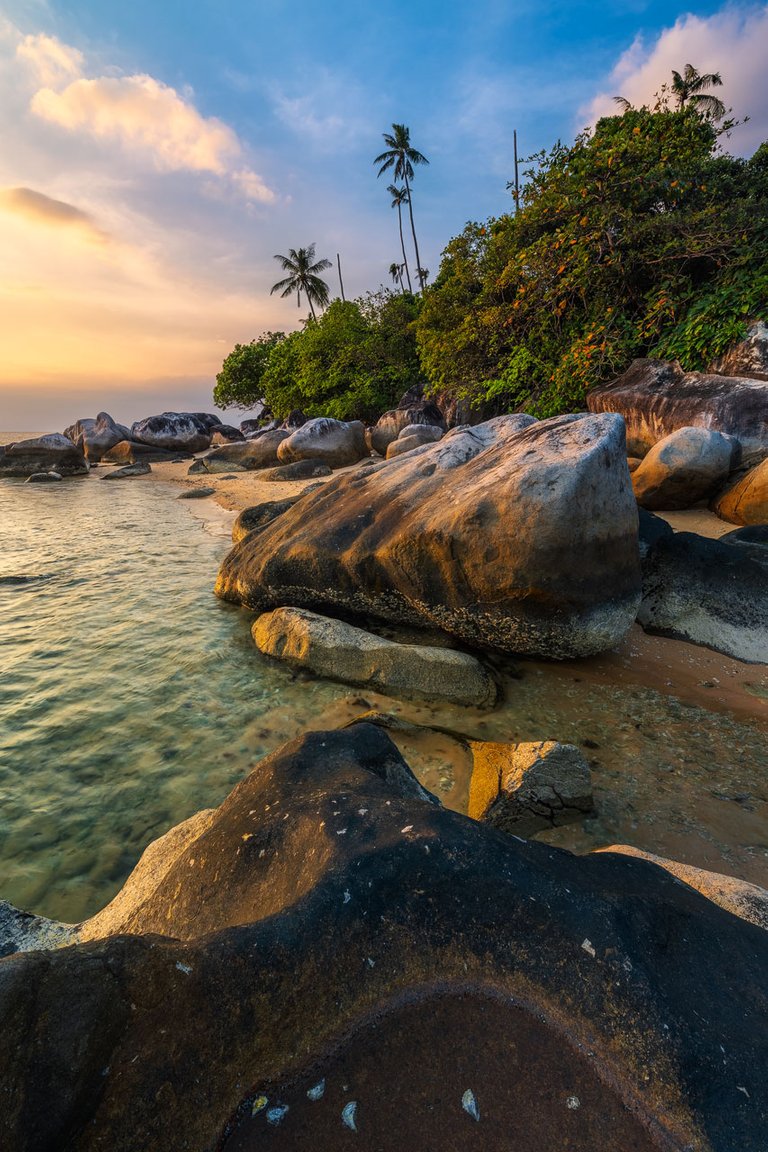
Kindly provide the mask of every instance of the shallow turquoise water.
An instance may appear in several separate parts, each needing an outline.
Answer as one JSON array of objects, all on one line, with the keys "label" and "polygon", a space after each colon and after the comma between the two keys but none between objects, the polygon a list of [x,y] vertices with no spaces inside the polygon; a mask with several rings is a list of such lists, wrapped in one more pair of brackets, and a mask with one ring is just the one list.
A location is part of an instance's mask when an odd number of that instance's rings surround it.
[{"label": "shallow turquoise water", "polygon": [[228,546],[227,539],[210,535],[168,486],[136,480],[103,484],[96,474],[51,485],[29,485],[9,479],[0,481],[0,898],[40,913],[74,921],[97,910],[114,894],[148,842],[194,811],[217,804],[260,756],[312,719],[341,692],[336,685],[300,684],[291,706],[293,723],[286,725],[284,689],[291,682],[285,669],[271,665],[256,653],[242,612],[218,601],[211,592],[218,564]]}]

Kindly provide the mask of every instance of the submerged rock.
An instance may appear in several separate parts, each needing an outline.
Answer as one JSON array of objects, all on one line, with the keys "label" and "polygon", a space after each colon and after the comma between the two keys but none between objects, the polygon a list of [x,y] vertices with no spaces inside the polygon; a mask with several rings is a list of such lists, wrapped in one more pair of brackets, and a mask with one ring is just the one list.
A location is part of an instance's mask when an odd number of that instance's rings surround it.
[{"label": "submerged rock", "polygon": [[[53,951],[19,953],[0,960],[0,1138],[8,1149],[133,1152],[138,1149],[337,1148],[347,1139],[387,1152],[410,1148],[462,1147],[462,1152],[536,1152],[566,1144],[573,1152],[609,1147],[644,1152],[689,1148],[697,1152],[763,1152],[768,1114],[768,1035],[764,1026],[768,933],[725,911],[651,862],[608,852],[579,857],[535,841],[521,842],[429,802],[387,735],[361,723],[348,731],[309,733],[261,762],[215,811],[200,814],[151,847],[113,906],[83,926],[79,943]],[[354,1103],[355,1134],[344,1128],[342,1112]],[[272,1128],[267,1113],[280,1108],[282,1123]]]},{"label": "submerged rock", "polygon": [[473,656],[445,648],[396,643],[343,622],[297,608],[280,608],[259,616],[252,626],[252,637],[262,654],[277,658],[296,668],[308,669],[319,676],[363,686],[392,696],[447,702],[459,705],[486,708],[496,704],[498,692],[496,683],[486,668]]},{"label": "submerged rock", "polygon": [[679,363],[639,358],[617,380],[591,390],[587,396],[587,406],[591,412],[616,412],[624,417],[627,427],[627,440],[630,453],[643,455],[656,443],[683,427],[696,426],[726,434],[739,442],[743,462],[757,462],[768,456],[768,382],[759,380],[683,371]]},{"label": "submerged rock", "polygon": [[523,837],[529,837],[540,831],[581,820],[594,809],[589,765],[578,747],[553,741],[514,744],[472,742],[473,766],[470,787],[468,814],[502,831]]},{"label": "submerged rock", "polygon": [[743,661],[768,664],[768,550],[765,561],[736,544],[706,538],[693,533],[677,532],[657,538],[643,557],[643,594],[637,618],[644,630],[700,644]]},{"label": "submerged rock", "polygon": [[206,498],[215,494],[215,489],[210,487],[197,487],[181,492],[177,497],[177,499],[201,499]]},{"label": "submerged rock", "polygon": [[440,628],[471,645],[562,658],[591,654],[612,647],[633,623],[640,592],[636,505],[626,464],[623,423],[617,416],[567,416],[537,423],[529,416],[504,416],[472,429],[456,429],[435,445],[427,445],[394,460],[333,479],[251,539],[244,539],[223,562],[216,587],[218,596],[257,609],[291,605],[319,611],[344,609],[393,621]]},{"label": "submerged rock", "polygon": [[632,474],[632,483],[639,505],[650,510],[664,510],[685,509],[710,496],[729,474],[734,448],[733,442],[721,433],[698,427],[686,427],[678,430],[655,444]]},{"label": "submerged rock", "polygon": [[45,472],[36,472],[27,477],[25,483],[29,484],[34,483],[39,484],[54,483],[62,480],[62,475],[54,471],[47,471]]},{"label": "submerged rock", "polygon": [[82,449],[77,447],[69,438],[57,433],[52,433],[41,437],[17,442],[0,447],[0,476],[17,477],[28,477],[38,473],[56,472],[60,477],[86,475],[90,470]]}]

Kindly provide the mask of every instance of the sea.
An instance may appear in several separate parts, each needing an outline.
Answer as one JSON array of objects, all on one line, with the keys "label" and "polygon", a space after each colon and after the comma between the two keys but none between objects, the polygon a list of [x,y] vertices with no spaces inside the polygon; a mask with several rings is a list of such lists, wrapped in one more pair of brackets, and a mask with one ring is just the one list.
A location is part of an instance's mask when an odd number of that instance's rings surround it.
[{"label": "sea", "polygon": [[[695,865],[768,885],[768,744],[765,723],[693,705],[677,696],[672,665],[663,665],[658,683],[633,682],[633,639],[607,657],[556,666],[543,661],[492,660],[504,692],[500,705],[492,714],[397,700],[298,673],[259,654],[250,638],[251,613],[218,600],[212,593],[218,567],[231,545],[230,523],[213,502],[177,500],[180,486],[152,478],[102,484],[103,467],[87,476],[42,486],[0,478],[0,901],[73,924],[100,910],[118,891],[148,843],[200,809],[214,807],[264,756],[305,730],[334,728],[373,707],[421,724],[492,741],[560,740],[582,747],[592,769],[596,811],[584,823],[544,833],[547,841],[580,852],[623,842]],[[419,777],[447,806],[466,811],[471,761],[442,733],[397,739]],[[766,668],[756,667],[748,691],[755,693],[755,717],[768,695]],[[717,655],[685,645],[680,651],[710,678],[705,662]],[[33,437],[35,432],[0,433],[0,444]]]}]

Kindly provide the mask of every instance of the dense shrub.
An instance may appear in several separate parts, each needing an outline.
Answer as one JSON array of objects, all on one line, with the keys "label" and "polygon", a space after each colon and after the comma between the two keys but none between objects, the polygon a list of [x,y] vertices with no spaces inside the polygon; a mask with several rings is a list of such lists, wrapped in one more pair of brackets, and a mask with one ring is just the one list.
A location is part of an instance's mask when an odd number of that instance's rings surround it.
[{"label": "dense shrub", "polygon": [[718,152],[718,131],[713,122],[689,106],[674,112],[662,104],[599,120],[593,132],[584,131],[570,148],[560,144],[536,157],[517,216],[506,215],[482,225],[472,223],[446,247],[436,282],[426,293],[416,329],[420,356],[431,385],[480,402],[494,399],[510,409],[521,407],[543,417],[583,406],[586,389],[621,372],[635,355],[677,356],[687,369],[700,368],[744,332],[748,318],[768,314],[768,144],[746,162]]}]

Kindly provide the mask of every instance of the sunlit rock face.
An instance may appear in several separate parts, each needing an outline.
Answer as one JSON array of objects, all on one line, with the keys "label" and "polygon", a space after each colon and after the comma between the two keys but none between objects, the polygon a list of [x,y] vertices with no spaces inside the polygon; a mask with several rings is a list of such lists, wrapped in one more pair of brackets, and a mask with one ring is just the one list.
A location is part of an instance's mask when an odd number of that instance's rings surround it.
[{"label": "sunlit rock face", "polygon": [[748,471],[732,478],[723,490],[715,495],[710,502],[710,507],[720,518],[732,523],[744,525],[759,525],[768,524],[768,458]]},{"label": "sunlit rock face", "polygon": [[0,1143],[4,1149],[130,1152],[142,1149],[336,1149],[351,1141],[368,1152],[445,1148],[530,1152],[565,1146],[577,1152],[606,1147],[636,1152],[688,1148],[700,1152],[764,1152],[768,1097],[765,998],[768,933],[715,905],[653,863],[607,852],[583,857],[501,833],[441,807],[419,785],[386,733],[363,722],[344,731],[308,733],[261,762],[216,810],[200,813],[151,846],[116,901],[73,934],[29,919],[19,927],[23,946],[56,949],[6,955],[0,962]]},{"label": "sunlit rock face", "polygon": [[613,415],[562,417],[537,423],[530,416],[503,416],[471,429],[456,429],[438,443],[332,481],[232,551],[221,567],[216,589],[218,596],[258,610],[290,604],[332,614],[340,609],[371,614],[386,620],[440,628],[473,646],[562,658],[591,654],[612,647],[633,623],[640,593],[636,505],[627,468],[623,420]]},{"label": "sunlit rock face", "polygon": [[326,417],[319,417],[308,420],[290,434],[280,445],[277,452],[279,461],[283,464],[290,464],[302,461],[314,461],[327,464],[332,469],[352,465],[369,454],[365,441],[365,429],[360,421],[345,422]]},{"label": "sunlit rock face", "polygon": [[709,496],[728,477],[735,446],[733,441],[721,433],[698,427],[684,427],[656,443],[632,473],[632,483],[639,505],[650,510],[684,509]]},{"label": "sunlit rock face", "polygon": [[60,477],[68,476],[87,475],[89,469],[89,465],[81,448],[77,447],[68,437],[54,432],[37,438],[0,446],[0,476],[23,477],[48,471],[56,472]]},{"label": "sunlit rock face", "polygon": [[756,462],[768,456],[768,381],[683,371],[679,363],[648,359],[637,359],[624,374],[611,383],[592,389],[587,396],[587,406],[591,412],[614,412],[624,416],[627,428],[627,440],[630,453],[642,455],[658,441],[683,427],[697,426],[729,435],[739,442],[741,462]]},{"label": "sunlit rock face", "polygon": [[744,377],[768,381],[768,325],[763,321],[755,321],[749,328],[743,341],[737,343],[720,357],[716,358],[710,366],[710,372],[732,377]]}]

